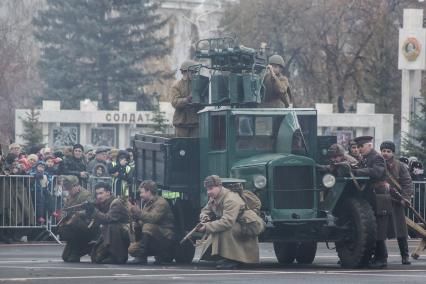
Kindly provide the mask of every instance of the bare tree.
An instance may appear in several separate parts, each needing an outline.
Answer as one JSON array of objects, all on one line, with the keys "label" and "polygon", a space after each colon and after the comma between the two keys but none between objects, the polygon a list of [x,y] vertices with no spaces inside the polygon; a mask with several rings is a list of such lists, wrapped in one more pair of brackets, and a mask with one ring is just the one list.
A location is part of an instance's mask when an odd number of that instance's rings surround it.
[{"label": "bare tree", "polygon": [[286,66],[295,95],[297,106],[312,106],[316,102],[326,102],[337,103],[338,97],[345,97],[347,102],[354,105],[356,101],[376,103],[379,111],[391,112],[399,117],[400,72],[397,68],[398,47],[398,30],[402,22],[403,9],[420,7],[416,0],[312,0],[308,1],[286,0],[246,0],[230,6],[227,10],[222,21],[223,31],[237,34],[243,43],[254,47],[265,41],[273,52],[283,55],[286,61]]},{"label": "bare tree", "polygon": [[14,110],[19,107],[26,107],[33,104],[33,98],[40,96],[40,85],[37,75],[36,64],[38,57],[38,49],[32,38],[32,32],[31,19],[34,12],[43,4],[42,0],[6,0],[0,2],[0,99],[2,103],[0,105],[0,143],[7,144],[14,139]]}]

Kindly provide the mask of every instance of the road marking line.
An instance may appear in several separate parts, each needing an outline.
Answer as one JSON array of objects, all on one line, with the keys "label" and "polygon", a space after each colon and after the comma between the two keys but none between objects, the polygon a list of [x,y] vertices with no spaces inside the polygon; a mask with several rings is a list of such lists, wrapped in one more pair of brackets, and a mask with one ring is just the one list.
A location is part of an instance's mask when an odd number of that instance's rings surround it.
[{"label": "road marking line", "polygon": [[217,277],[218,276],[226,276],[249,275],[263,275],[267,274],[280,275],[300,274],[311,275],[327,275],[338,276],[342,275],[359,276],[365,276],[372,277],[370,276],[391,277],[409,277],[426,278],[426,275],[398,274],[392,274],[376,273],[378,274],[353,272],[351,273],[329,272],[319,271],[321,272],[311,271],[297,272],[271,271],[249,272],[240,272],[225,272],[209,273],[205,273],[177,274],[179,273],[171,274],[161,274],[139,275],[114,275],[108,276],[104,275],[94,276],[95,275],[87,276],[81,276],[37,277],[6,278],[0,278],[0,282],[11,281],[45,280],[55,280],[78,279],[108,279],[113,278],[117,279],[134,278],[173,278],[178,277],[211,276]]}]

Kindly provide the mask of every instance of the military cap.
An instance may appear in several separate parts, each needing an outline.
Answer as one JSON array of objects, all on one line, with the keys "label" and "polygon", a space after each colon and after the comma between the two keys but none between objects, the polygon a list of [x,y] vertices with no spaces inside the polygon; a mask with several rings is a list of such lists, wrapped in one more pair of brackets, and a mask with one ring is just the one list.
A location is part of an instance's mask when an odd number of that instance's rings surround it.
[{"label": "military cap", "polygon": [[188,60],[184,61],[181,65],[180,70],[183,71],[188,71],[188,69],[192,66],[198,64],[195,61],[191,60]]},{"label": "military cap", "polygon": [[69,190],[74,186],[79,184],[79,180],[76,176],[70,175],[66,176],[62,176],[63,178],[63,186],[65,190]]},{"label": "military cap", "polygon": [[269,61],[268,59],[269,64],[275,64],[281,66],[283,69],[285,66],[284,59],[279,55],[271,55],[273,56],[269,57]]},{"label": "military cap", "polygon": [[220,177],[216,175],[209,175],[211,176],[207,176],[204,181],[204,187],[208,188],[210,187],[221,186],[222,184]]},{"label": "military cap", "polygon": [[328,155],[332,157],[339,156],[343,156],[345,154],[345,150],[343,146],[339,144],[334,144],[330,146],[327,152],[328,152]]},{"label": "military cap", "polygon": [[382,142],[380,146],[380,150],[387,149],[392,150],[390,151],[395,152],[395,146],[394,142],[390,141],[385,141],[383,142]]},{"label": "military cap", "polygon": [[104,147],[100,147],[96,149],[95,154],[106,153],[108,152],[108,149]]},{"label": "military cap", "polygon": [[350,140],[349,145],[349,147],[356,146],[357,144],[354,140]]},{"label": "military cap", "polygon": [[371,143],[373,139],[373,137],[371,136],[362,136],[354,138],[354,142],[358,145],[364,145],[366,143]]}]

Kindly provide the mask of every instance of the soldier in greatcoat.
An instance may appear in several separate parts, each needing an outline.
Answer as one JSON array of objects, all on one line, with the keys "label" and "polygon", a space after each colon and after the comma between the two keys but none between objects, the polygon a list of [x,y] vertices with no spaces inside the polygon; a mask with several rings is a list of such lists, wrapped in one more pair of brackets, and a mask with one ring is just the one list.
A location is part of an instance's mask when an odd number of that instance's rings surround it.
[{"label": "soldier in greatcoat", "polygon": [[263,98],[261,103],[258,107],[271,108],[289,108],[291,101],[290,92],[288,79],[283,73],[284,65],[284,61],[282,57],[278,55],[272,55],[268,61],[267,72],[265,76],[263,81],[264,89]]},{"label": "soldier in greatcoat", "polygon": [[198,137],[198,117],[197,112],[201,109],[200,105],[192,103],[191,84],[191,73],[190,66],[197,64],[189,59],[188,61],[183,62],[180,69],[182,75],[182,79],[174,83],[172,86],[169,94],[172,106],[175,108],[175,112],[173,116],[173,125],[175,128],[176,137]]},{"label": "soldier in greatcoat", "polygon": [[395,144],[391,141],[384,141],[380,147],[381,152],[386,161],[387,169],[387,181],[392,188],[400,193],[401,196],[407,201],[397,199],[397,197],[392,199],[392,204],[394,220],[394,228],[397,239],[400,252],[402,259],[402,264],[407,265],[411,264],[409,257],[408,240],[407,242],[408,234],[407,225],[405,219],[405,208],[410,205],[405,202],[411,200],[413,193],[413,184],[407,166],[394,157],[395,149]]},{"label": "soldier in greatcoat", "polygon": [[137,229],[141,230],[140,240],[132,243],[129,248],[129,254],[135,258],[129,263],[136,264],[147,264],[147,256],[155,256],[157,264],[170,261],[174,258],[170,256],[175,244],[174,218],[170,207],[166,199],[158,195],[156,183],[150,180],[146,180],[141,183],[139,187],[139,193],[143,203],[142,209],[136,206],[131,206],[131,211],[132,219],[138,223]]},{"label": "soldier in greatcoat", "polygon": [[89,203],[86,209],[86,214],[89,218],[93,218],[95,223],[100,224],[101,228],[101,234],[94,247],[91,254],[91,258],[94,263],[122,264],[126,262],[128,258],[128,248],[130,243],[129,228],[129,221],[130,214],[128,206],[128,201],[119,197],[115,198],[111,193],[111,188],[109,184],[104,182],[100,182],[95,185],[96,195],[96,206],[89,206],[94,203]]},{"label": "soldier in greatcoat", "polygon": [[386,167],[384,158],[376,151],[374,150],[372,141],[374,137],[368,136],[362,136],[354,139],[363,157],[359,169],[354,169],[353,172],[356,176],[365,176],[370,178],[367,187],[363,192],[371,205],[375,213],[377,226],[376,247],[373,260],[369,265],[373,268],[383,268],[387,267],[387,260],[388,256],[386,244],[386,240],[388,236],[389,228],[393,223],[391,198],[388,185],[386,181]]},{"label": "soldier in greatcoat", "polygon": [[198,231],[207,234],[207,239],[202,242],[201,253],[201,259],[206,260],[218,260],[217,269],[232,269],[237,267],[242,263],[255,263],[259,262],[259,249],[257,236],[249,236],[242,233],[241,226],[238,220],[239,216],[244,212],[246,205],[238,193],[233,192],[222,186],[220,178],[215,175],[206,177],[204,183],[209,199],[207,204],[202,210],[200,216],[200,220],[205,222]]}]

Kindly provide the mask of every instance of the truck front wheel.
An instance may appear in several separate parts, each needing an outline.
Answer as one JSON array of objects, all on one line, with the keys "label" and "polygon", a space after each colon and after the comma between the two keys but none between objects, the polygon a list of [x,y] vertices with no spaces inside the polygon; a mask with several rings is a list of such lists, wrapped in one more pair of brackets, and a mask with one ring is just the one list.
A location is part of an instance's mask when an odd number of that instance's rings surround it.
[{"label": "truck front wheel", "polygon": [[374,213],[370,205],[366,200],[357,198],[351,198],[346,200],[338,214],[338,225],[345,228],[348,232],[341,241],[336,242],[336,248],[342,267],[347,268],[357,268],[367,265],[375,249],[376,231],[376,221]]},{"label": "truck front wheel", "polygon": [[277,259],[280,264],[289,264],[293,263],[297,253],[297,245],[296,243],[284,242],[274,242],[273,245],[275,253]]},{"label": "truck front wheel", "polygon": [[317,249],[317,242],[313,241],[306,241],[308,242],[303,242],[299,243],[296,256],[296,261],[300,264],[310,264],[314,261]]}]

